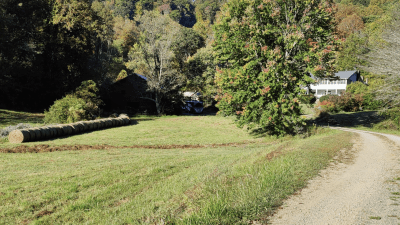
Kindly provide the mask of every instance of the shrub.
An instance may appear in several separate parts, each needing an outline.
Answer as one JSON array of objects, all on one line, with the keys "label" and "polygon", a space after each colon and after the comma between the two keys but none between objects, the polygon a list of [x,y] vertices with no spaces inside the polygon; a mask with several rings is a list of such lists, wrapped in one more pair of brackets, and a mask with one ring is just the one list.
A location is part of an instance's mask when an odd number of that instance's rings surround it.
[{"label": "shrub", "polygon": [[373,86],[368,86],[364,84],[361,82],[354,82],[356,83],[348,84],[346,92],[348,92],[354,94],[362,94],[363,96],[363,100],[362,102],[363,108],[370,110],[376,110],[380,108],[382,108],[382,101],[378,100],[375,100],[375,95],[373,90]]},{"label": "shrub", "polygon": [[343,92],[341,96],[331,96],[329,99],[329,101],[333,102],[338,108],[338,110],[342,110],[348,112],[354,112],[359,110],[360,109],[361,109],[363,102],[363,94],[352,94],[348,92]]},{"label": "shrub", "polygon": [[63,98],[55,101],[55,103],[48,109],[50,110],[44,112],[45,116],[44,121],[46,123],[71,123],[86,119],[85,116],[86,112],[85,107],[86,103],[84,100],[73,95],[67,95]]},{"label": "shrub", "polygon": [[316,97],[312,94],[308,94],[310,95],[301,95],[299,99],[301,103],[306,104],[314,104],[316,101]]},{"label": "shrub", "polygon": [[93,117],[100,114],[100,110],[99,106],[103,103],[102,102],[97,95],[98,91],[97,87],[95,82],[89,80],[83,82],[76,90],[74,94],[70,94],[59,100],[55,101],[55,103],[50,107],[49,111],[45,111],[44,123],[70,123],[85,120],[93,119]]},{"label": "shrub", "polygon": [[315,116],[320,118],[322,117],[329,116],[329,113],[336,112],[337,112],[337,109],[334,103],[326,100],[322,101],[322,102],[320,101],[314,108]]},{"label": "shrub", "polygon": [[364,101],[364,95],[362,94],[354,94],[347,92],[343,92],[341,96],[335,95],[327,95],[323,96],[320,98],[320,102],[324,102],[325,101],[333,103],[333,104],[335,108],[334,110],[328,110],[331,112],[336,112],[340,111],[353,112],[360,110],[363,105]]},{"label": "shrub", "polygon": [[323,110],[321,111],[332,112],[336,112],[338,111],[337,108],[334,103],[326,100],[325,100],[321,102],[318,103],[320,104],[317,104],[317,107],[319,107]]},{"label": "shrub", "polygon": [[325,95],[319,98],[320,103],[321,102],[326,101],[328,101],[330,97],[334,97],[337,95],[333,95],[329,94],[327,95]]},{"label": "shrub", "polygon": [[86,112],[85,111],[86,115],[85,118],[91,119],[96,116],[100,116],[101,111],[99,107],[104,104],[103,103],[101,99],[100,99],[98,95],[99,91],[97,87],[95,82],[91,80],[87,80],[89,81],[83,81],[81,85],[76,90],[74,94],[75,96],[84,100],[86,104],[84,108]]},{"label": "shrub", "polygon": [[388,109],[384,111],[382,111],[381,110],[380,115],[385,117],[385,119],[390,120],[391,120],[400,126],[400,108],[390,108],[392,109]]}]

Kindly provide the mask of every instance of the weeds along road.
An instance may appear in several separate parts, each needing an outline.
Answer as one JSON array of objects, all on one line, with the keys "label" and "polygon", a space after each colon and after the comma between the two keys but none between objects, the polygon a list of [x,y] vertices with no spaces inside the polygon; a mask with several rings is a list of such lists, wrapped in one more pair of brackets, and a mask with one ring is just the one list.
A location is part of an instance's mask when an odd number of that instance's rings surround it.
[{"label": "weeds along road", "polygon": [[355,144],[352,150],[344,153],[343,162],[333,163],[326,169],[321,172],[320,176],[310,181],[308,186],[298,194],[285,201],[283,205],[271,218],[268,224],[305,224],[309,225],[314,224],[318,225],[335,224],[400,224],[400,136],[336,127],[332,129],[338,129],[350,132],[359,133],[358,138],[354,139]]}]

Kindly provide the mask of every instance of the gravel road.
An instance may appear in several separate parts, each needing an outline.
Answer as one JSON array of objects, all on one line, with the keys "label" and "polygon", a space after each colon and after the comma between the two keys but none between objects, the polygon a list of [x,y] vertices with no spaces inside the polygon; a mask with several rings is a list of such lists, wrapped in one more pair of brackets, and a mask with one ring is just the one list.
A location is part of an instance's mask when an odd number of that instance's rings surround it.
[{"label": "gravel road", "polygon": [[297,195],[295,195],[285,201],[281,209],[276,212],[270,219],[269,224],[303,224],[312,225],[339,224],[343,225],[348,224],[400,224],[400,137],[398,136],[337,127],[333,128],[357,133],[358,137],[354,140],[355,144],[352,150],[345,152],[351,160],[331,164],[328,168],[322,171],[318,177],[310,181],[308,186]]}]

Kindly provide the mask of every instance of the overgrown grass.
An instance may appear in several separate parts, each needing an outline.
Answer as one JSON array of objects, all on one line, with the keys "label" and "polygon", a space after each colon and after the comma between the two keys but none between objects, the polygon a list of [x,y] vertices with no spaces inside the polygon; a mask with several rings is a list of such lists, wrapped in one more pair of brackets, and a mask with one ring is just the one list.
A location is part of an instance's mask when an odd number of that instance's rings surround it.
[{"label": "overgrown grass", "polygon": [[[289,138],[275,140],[258,138],[255,143],[231,147],[191,149],[119,149],[80,151],[69,151],[46,153],[0,154],[0,224],[30,223],[37,224],[150,224],[166,222],[173,224],[247,224],[253,220],[262,220],[286,197],[305,185],[307,180],[316,175],[319,169],[324,168],[338,150],[351,146],[350,141],[352,134],[334,130],[319,130],[323,133],[305,139]],[[94,132],[67,138],[43,142],[53,144],[106,144],[118,146],[137,144],[207,144],[237,142],[256,139],[245,131],[235,127],[229,119],[218,117],[164,117],[140,121],[135,125]]]},{"label": "overgrown grass", "polygon": [[356,129],[368,131],[378,132],[382,133],[398,135],[400,136],[400,131],[398,128],[398,124],[391,120],[384,120],[377,124],[374,124],[372,127],[358,126],[354,129]]}]

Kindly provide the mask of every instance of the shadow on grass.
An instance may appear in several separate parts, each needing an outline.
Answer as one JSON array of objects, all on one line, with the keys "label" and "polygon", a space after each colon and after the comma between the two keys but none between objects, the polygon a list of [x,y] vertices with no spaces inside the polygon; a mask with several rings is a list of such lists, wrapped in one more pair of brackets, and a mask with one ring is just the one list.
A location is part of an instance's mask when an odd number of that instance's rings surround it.
[{"label": "shadow on grass", "polygon": [[40,113],[39,113],[17,112],[8,110],[0,109],[0,127],[5,126],[11,125],[15,125],[21,123],[43,123],[44,114]]},{"label": "shadow on grass", "polygon": [[328,116],[330,117],[322,118],[318,118],[310,120],[309,119],[309,124],[315,124],[325,126],[338,126],[352,128],[361,126],[368,127],[373,127],[373,125],[383,121],[385,118],[379,115],[377,111],[368,111],[364,112],[344,113],[342,113],[335,114]]}]

